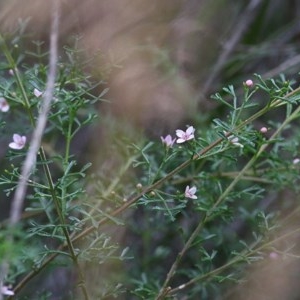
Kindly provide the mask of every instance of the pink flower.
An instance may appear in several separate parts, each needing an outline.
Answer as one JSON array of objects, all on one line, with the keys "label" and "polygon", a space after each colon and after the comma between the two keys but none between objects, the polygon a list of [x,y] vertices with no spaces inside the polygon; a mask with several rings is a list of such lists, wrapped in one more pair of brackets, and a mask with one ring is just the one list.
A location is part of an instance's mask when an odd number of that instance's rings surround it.
[{"label": "pink flower", "polygon": [[300,159],[299,158],[295,158],[293,161],[293,163],[294,165],[299,163],[300,161]]},{"label": "pink flower", "polygon": [[15,293],[6,286],[1,286],[1,293],[2,295],[6,295],[13,296],[14,294]]},{"label": "pink flower", "polygon": [[254,84],[252,80],[251,79],[247,79],[249,80],[246,80],[245,85],[249,88],[251,88],[253,85]]},{"label": "pink flower", "polygon": [[271,252],[269,255],[269,259],[270,258],[274,260],[278,259],[279,258],[279,254],[275,252]]},{"label": "pink flower", "polygon": [[176,134],[178,138],[177,141],[177,143],[183,143],[189,140],[194,139],[194,134],[195,130],[193,126],[189,126],[186,131],[180,130],[181,129],[176,130]]},{"label": "pink flower", "polygon": [[37,97],[38,98],[39,97],[44,93],[39,90],[35,88],[33,92],[36,98]]},{"label": "pink flower", "polygon": [[171,135],[167,135],[165,138],[161,136],[161,140],[163,144],[164,144],[168,147],[172,147],[176,139],[176,138],[174,139],[173,140]]},{"label": "pink flower", "polygon": [[261,133],[265,133],[269,130],[265,127],[262,127],[260,130]]},{"label": "pink flower", "polygon": [[195,194],[197,190],[198,189],[194,186],[190,188],[189,187],[188,185],[185,190],[185,196],[186,198],[197,199],[197,196]]},{"label": "pink flower", "polygon": [[9,109],[10,108],[5,98],[1,97],[0,98],[0,110],[3,112],[7,112]]},{"label": "pink flower", "polygon": [[26,136],[21,136],[18,134],[14,134],[13,137],[13,143],[12,141],[9,145],[9,147],[16,150],[20,150],[20,149],[24,148],[24,147],[26,143]]}]

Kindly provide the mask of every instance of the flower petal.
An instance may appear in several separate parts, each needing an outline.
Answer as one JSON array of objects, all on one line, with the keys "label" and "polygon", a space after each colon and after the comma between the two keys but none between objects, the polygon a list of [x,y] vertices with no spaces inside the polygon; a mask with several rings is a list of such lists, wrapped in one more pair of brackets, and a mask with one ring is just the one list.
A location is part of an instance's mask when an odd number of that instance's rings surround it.
[{"label": "flower petal", "polygon": [[33,92],[36,98],[37,97],[38,98],[39,97],[44,93],[40,91],[36,88],[35,87]]},{"label": "flower petal", "polygon": [[191,189],[189,190],[191,194],[195,194],[197,190],[196,187],[191,187],[193,188],[189,188]]},{"label": "flower petal", "polygon": [[13,296],[14,294],[14,292],[7,287],[6,286],[2,286],[1,289],[1,294],[6,295]]},{"label": "flower petal", "polygon": [[161,140],[163,144],[164,144],[168,147],[172,147],[176,139],[172,139],[172,137],[170,134],[165,137],[161,136]]},{"label": "flower petal", "polygon": [[183,130],[179,129],[176,130],[176,134],[179,138],[183,138],[181,137],[185,136],[185,132]]},{"label": "flower petal", "polygon": [[186,140],[181,138],[178,138],[176,142],[178,143],[182,143],[186,142]]},{"label": "flower petal", "polygon": [[15,143],[19,143],[22,142],[22,137],[18,134],[13,134],[13,139]]},{"label": "flower petal", "polygon": [[189,136],[190,135],[194,134],[195,130],[193,126],[191,126],[187,128],[186,132]]},{"label": "flower petal", "polygon": [[186,142],[188,140],[194,139],[194,135],[192,133],[190,136],[189,134],[186,138]]},{"label": "flower petal", "polygon": [[17,143],[14,142],[10,143],[9,142],[9,147],[12,149],[18,150],[22,148],[23,147],[19,147],[21,146]]}]

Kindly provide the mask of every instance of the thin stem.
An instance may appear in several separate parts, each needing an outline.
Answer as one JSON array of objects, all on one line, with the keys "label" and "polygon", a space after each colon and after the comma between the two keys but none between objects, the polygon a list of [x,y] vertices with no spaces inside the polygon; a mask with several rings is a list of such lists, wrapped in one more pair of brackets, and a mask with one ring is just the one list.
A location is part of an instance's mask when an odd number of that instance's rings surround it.
[{"label": "thin stem", "polygon": [[[160,186],[162,183],[171,178],[176,174],[185,168],[194,160],[199,159],[203,155],[204,155],[224,140],[220,138],[193,156],[193,158],[184,162],[180,165],[167,174],[164,178],[162,178],[153,184],[145,188],[141,192],[136,195],[133,195],[127,202],[117,209],[109,215],[113,217],[118,215],[124,211],[138,201],[143,195]],[[16,293],[22,289],[26,284],[28,282],[37,275],[41,271],[53,260],[58,256],[58,253],[52,253],[43,263],[39,269],[32,271],[26,276],[15,286],[14,290]],[[76,242],[92,232],[96,230],[95,226],[90,226],[77,235],[73,234],[71,235],[72,239],[72,243]],[[98,228],[104,224],[110,221],[110,217],[103,217],[103,219],[98,222]],[[64,249],[67,245],[63,244],[56,250],[60,251]]]},{"label": "thin stem", "polygon": [[[137,159],[140,154],[139,155],[135,155],[130,157],[126,163],[120,169],[117,176],[112,180],[110,184],[103,193],[103,198],[107,198],[116,187],[118,185],[126,171],[131,167],[133,162]],[[90,216],[91,215],[98,209],[101,204],[101,202],[97,201],[99,202],[95,205],[93,207],[89,212]]]},{"label": "thin stem", "polygon": [[242,251],[239,256],[237,256],[227,263],[218,268],[215,269],[205,274],[200,275],[185,283],[175,288],[171,289],[169,289],[168,295],[175,294],[175,293],[184,289],[191,285],[208,278],[210,278],[222,272],[237,263],[245,261],[245,258],[250,257],[263,250],[270,247],[276,243],[285,239],[295,234],[299,234],[300,230],[300,228],[298,228],[293,231],[288,231],[287,233],[280,236],[268,242],[267,242],[256,248],[257,242],[254,242],[249,248]]},{"label": "thin stem", "polygon": [[[265,149],[268,147],[269,143],[267,143],[262,145],[258,151],[252,158],[238,174],[227,188],[222,194],[211,208],[206,212],[204,217],[198,225],[182,249],[177,256],[167,275],[164,283],[161,288],[156,300],[161,300],[166,294],[166,290],[171,290],[167,286],[174,275],[183,256],[187,251],[196,238],[206,222],[208,222],[211,218],[212,214],[217,207],[223,202],[234,187],[254,163]],[[271,141],[275,139],[279,134],[286,126],[290,122],[299,114],[300,110],[300,105],[281,125],[274,133],[269,140]]]},{"label": "thin stem", "polygon": [[70,147],[72,136],[72,126],[74,119],[74,114],[72,110],[72,108],[70,108],[68,122],[69,122],[68,126],[68,130],[66,138],[66,147],[65,151],[64,166],[66,168],[68,164],[70,155]]},{"label": "thin stem", "polygon": [[[53,11],[52,26],[50,36],[50,51],[49,72],[47,78],[46,90],[43,96],[43,101],[41,111],[35,124],[34,119],[26,93],[13,59],[1,35],[0,38],[0,42],[9,63],[13,68],[16,76],[18,85],[25,101],[24,105],[27,109],[32,126],[35,127],[29,149],[23,167],[13,200],[10,215],[10,224],[13,226],[17,224],[21,217],[22,208],[27,188],[27,183],[30,176],[31,172],[35,165],[38,152],[44,164],[43,165],[49,186],[50,193],[56,208],[61,224],[64,224],[64,217],[62,214],[60,204],[57,198],[54,186],[48,164],[46,164],[46,157],[43,148],[40,146],[42,137],[46,124],[48,115],[53,97],[56,74],[57,61],[58,59],[57,49],[59,26],[59,0],[55,0],[53,3]],[[79,272],[81,283],[84,283],[83,276],[79,266],[76,254],[73,247],[71,239],[66,227],[62,225],[62,229],[66,238],[66,242],[70,252],[73,261]],[[87,288],[86,290],[85,283],[80,285],[85,298],[88,299]]]},{"label": "thin stem", "polygon": [[[16,190],[11,208],[11,224],[14,225],[19,221],[26,192],[28,179],[36,162],[37,154],[40,148],[41,140],[47,120],[47,117],[53,96],[54,87],[56,75],[56,67],[58,55],[57,52],[58,28],[59,24],[59,6],[58,0],[54,2],[54,9],[51,33],[50,38],[50,51],[49,72],[47,78],[47,87],[43,97],[43,101],[41,111],[39,115],[31,141],[29,150],[26,156],[18,186]],[[24,97],[31,121],[33,126],[35,125],[29,103],[21,81],[20,80],[19,86],[24,93]],[[10,54],[8,54],[7,58],[10,64],[12,58]],[[43,154],[42,149],[39,153]]]},{"label": "thin stem", "polygon": [[203,227],[204,223],[205,225],[205,220],[201,221],[193,232],[188,240],[185,244],[181,251],[178,254],[168,273],[164,282],[156,298],[154,299],[159,300],[164,299],[164,297],[168,294],[171,289],[168,285],[171,279],[174,275],[183,257],[188,250],[191,246],[193,242],[196,238]]},{"label": "thin stem", "polygon": [[[220,197],[219,198],[214,205],[211,210],[212,211],[223,202],[223,201],[231,191],[236,184],[248,171],[261,154],[269,145],[269,143],[266,143],[262,145],[258,151],[252,158],[245,166],[237,175],[235,178]],[[300,110],[300,105],[281,125],[273,134],[269,139],[269,141],[273,141],[286,126],[289,123],[294,120],[295,116],[297,116]]]},{"label": "thin stem", "polygon": [[35,120],[32,111],[30,107],[30,103],[28,97],[21,79],[20,73],[15,62],[15,61],[12,56],[2,35],[0,33],[0,41],[1,47],[10,67],[13,71],[17,82],[17,85],[20,90],[23,100],[23,104],[27,111],[31,125],[35,128]]},{"label": "thin stem", "polygon": [[[189,166],[192,161],[197,160],[201,158],[211,150],[223,141],[223,138],[219,138],[212,143],[208,146],[197,153],[190,159],[184,162],[180,165],[175,168],[171,171],[163,178],[162,178],[151,185],[145,188],[140,192],[135,195],[131,196],[128,201],[118,208],[111,213],[110,216],[113,217],[118,215],[134,204],[145,194],[149,192],[154,189],[158,188],[161,184],[168,180],[188,166]],[[26,284],[48,265],[51,261],[55,259],[58,255],[57,253],[53,253],[45,259],[39,269],[32,271],[25,276],[14,289],[15,293],[16,292],[20,291]],[[275,100],[272,104],[263,108],[259,111],[241,123],[235,130],[239,130],[248,124],[252,122],[267,112],[272,108],[279,106],[281,103],[285,104],[285,102],[281,100]],[[95,226],[90,226],[84,230],[80,233],[76,235],[76,233],[71,234],[71,242],[74,243],[78,241],[87,235],[96,230]],[[110,217],[103,217],[98,223],[98,228],[103,225],[110,221]],[[285,98],[291,97],[295,93],[300,92],[300,87],[285,96]],[[194,232],[196,236],[203,226],[199,224]],[[57,251],[61,251],[68,245],[63,244],[58,247]],[[192,233],[191,238],[195,237]],[[167,284],[163,285],[166,286]]]}]

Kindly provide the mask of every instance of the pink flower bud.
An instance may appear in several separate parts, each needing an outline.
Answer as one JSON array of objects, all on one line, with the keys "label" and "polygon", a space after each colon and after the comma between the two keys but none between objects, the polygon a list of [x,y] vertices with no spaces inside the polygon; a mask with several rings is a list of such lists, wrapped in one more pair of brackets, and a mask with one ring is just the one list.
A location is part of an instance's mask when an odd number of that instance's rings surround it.
[{"label": "pink flower bud", "polygon": [[8,103],[7,102],[5,98],[1,97],[0,98],[0,111],[5,112],[7,112],[9,109],[10,108]]},{"label": "pink flower bud", "polygon": [[170,135],[165,136],[167,137],[161,137],[161,140],[163,144],[167,147],[172,147],[176,139],[172,139],[172,136]]},{"label": "pink flower bud", "polygon": [[261,133],[265,133],[269,130],[265,127],[262,127],[260,130]]},{"label": "pink flower bud", "polygon": [[249,88],[251,88],[253,85],[254,84],[252,80],[251,79],[247,79],[249,80],[246,80],[245,85]]}]

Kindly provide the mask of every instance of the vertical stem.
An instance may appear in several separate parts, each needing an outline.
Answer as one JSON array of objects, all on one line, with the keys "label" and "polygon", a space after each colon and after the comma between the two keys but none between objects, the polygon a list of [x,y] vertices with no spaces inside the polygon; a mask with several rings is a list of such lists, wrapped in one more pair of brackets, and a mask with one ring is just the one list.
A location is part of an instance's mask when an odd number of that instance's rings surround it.
[{"label": "vertical stem", "polygon": [[[43,96],[43,101],[40,114],[39,114],[30,144],[30,145],[23,167],[17,188],[12,203],[10,217],[11,224],[14,225],[19,221],[27,188],[27,182],[34,166],[35,166],[37,154],[40,148],[40,144],[47,120],[47,116],[49,111],[53,96],[56,73],[56,67],[58,55],[57,52],[58,32],[59,20],[59,0],[54,1],[52,25],[50,39],[50,51],[49,72],[47,78],[47,85],[46,90]],[[28,100],[24,91],[24,97],[31,121],[34,125],[34,121]],[[24,89],[22,83],[19,81],[19,86]],[[11,59],[9,55],[7,59]],[[40,154],[44,153],[40,150]]]},{"label": "vertical stem", "polygon": [[[52,24],[50,36],[50,47],[49,70],[47,78],[46,90],[43,96],[43,101],[40,114],[39,115],[36,124],[33,116],[28,98],[14,61],[1,35],[0,38],[0,43],[10,65],[13,69],[15,73],[17,82],[23,96],[24,101],[24,105],[27,109],[31,124],[35,127],[30,144],[30,146],[23,166],[22,171],[12,203],[10,214],[10,225],[15,226],[20,219],[23,204],[27,189],[27,183],[32,170],[35,166],[37,154],[39,154],[42,161],[46,162],[46,157],[43,148],[40,146],[43,133],[46,125],[48,113],[52,102],[55,84],[58,55],[58,44],[60,0],[53,0],[53,9]],[[79,273],[80,281],[80,286],[84,296],[84,299],[89,299],[87,291],[84,282],[84,277],[79,265],[78,261],[70,236],[66,227],[62,225],[62,229],[73,261]],[[44,168],[52,198],[56,208],[61,224],[65,223],[57,196],[55,190],[50,171],[48,165],[45,163]],[[2,282],[0,282],[0,286],[2,286]]]},{"label": "vertical stem", "polygon": [[15,62],[10,52],[2,35],[0,33],[0,41],[1,47],[6,58],[9,64],[9,67],[13,70],[17,83],[17,85],[20,90],[21,94],[23,98],[23,104],[28,113],[30,122],[33,127],[35,126],[35,122],[33,114],[30,108],[30,103],[27,94],[23,85],[22,82],[20,74]]}]

